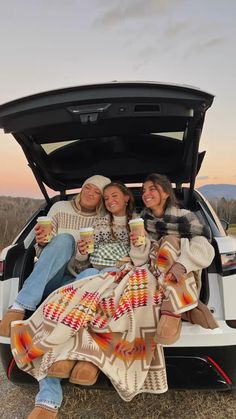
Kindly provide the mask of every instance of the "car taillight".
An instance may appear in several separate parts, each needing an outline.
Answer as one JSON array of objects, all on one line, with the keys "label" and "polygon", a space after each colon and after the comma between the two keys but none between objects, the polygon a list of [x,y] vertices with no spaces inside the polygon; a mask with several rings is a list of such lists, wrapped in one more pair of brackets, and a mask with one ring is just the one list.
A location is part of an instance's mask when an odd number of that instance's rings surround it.
[{"label": "car taillight", "polygon": [[222,274],[229,275],[234,269],[236,273],[236,252],[231,252],[229,253],[221,254]]},{"label": "car taillight", "polygon": [[212,357],[208,356],[207,357],[208,361],[215,367],[220,374],[226,381],[229,385],[232,385],[233,384],[232,381],[226,373],[220,366]]}]

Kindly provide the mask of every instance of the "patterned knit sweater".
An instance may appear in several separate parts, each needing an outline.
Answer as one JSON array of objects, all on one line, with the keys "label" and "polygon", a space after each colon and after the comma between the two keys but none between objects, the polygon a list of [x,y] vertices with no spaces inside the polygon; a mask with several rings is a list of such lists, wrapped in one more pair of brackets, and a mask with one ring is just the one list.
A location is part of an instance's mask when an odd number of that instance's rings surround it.
[{"label": "patterned knit sweater", "polygon": [[[68,201],[60,201],[55,203],[50,209],[48,213],[48,216],[52,217],[52,235],[55,236],[59,234],[65,233],[70,234],[74,237],[76,244],[79,239],[79,229],[86,227],[91,227],[98,218],[96,212],[90,213],[85,213],[78,209],[75,204],[75,199]],[[88,263],[79,264],[73,257],[68,266],[68,270],[74,275],[80,271],[88,266]],[[39,255],[42,250],[36,243],[36,254]]]},{"label": "patterned knit sweater", "polygon": [[52,217],[52,221],[53,227],[52,234],[55,235],[63,233],[69,233],[74,237],[76,242],[79,240],[79,229],[86,227],[91,227],[94,223],[97,218],[96,212],[89,213],[85,213],[78,209],[75,204],[75,200],[68,201],[61,201],[54,204],[49,211],[48,215]]},{"label": "patterned knit sweater", "polygon": [[[93,225],[94,229],[94,233],[95,241],[94,252],[90,256],[90,263],[96,268],[101,269],[104,267],[115,266],[119,266],[123,263],[121,262],[129,259],[130,245],[129,235],[129,231],[127,227],[127,216],[117,217],[115,216],[112,222],[110,221],[110,217],[107,213],[107,215],[98,219]],[[76,257],[79,261],[87,259],[89,255],[81,255],[78,250]]]}]

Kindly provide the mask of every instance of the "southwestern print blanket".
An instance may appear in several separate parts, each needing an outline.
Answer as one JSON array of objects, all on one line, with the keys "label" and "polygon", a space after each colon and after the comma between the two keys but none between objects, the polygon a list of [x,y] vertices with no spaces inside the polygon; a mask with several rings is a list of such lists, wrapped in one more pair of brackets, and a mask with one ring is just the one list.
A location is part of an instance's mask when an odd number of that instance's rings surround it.
[{"label": "southwestern print blanket", "polygon": [[158,289],[156,280],[146,267],[134,269],[125,267],[120,273],[107,273],[75,282],[59,289],[48,297],[33,315],[26,321],[13,323],[11,338],[12,351],[18,366],[39,380],[46,376],[48,368],[56,361],[66,359],[86,360],[92,362],[100,368],[109,378],[119,394],[124,400],[129,401],[137,394],[141,392],[161,393],[167,391],[167,383],[163,350],[161,346],[156,344],[154,340],[155,332],[159,318],[160,306],[164,294]]},{"label": "southwestern print blanket", "polygon": [[163,265],[158,273],[153,275],[147,265],[136,268],[130,265],[125,265],[120,272],[109,272],[76,281],[57,290],[48,297],[28,320],[13,322],[12,327],[11,342],[13,355],[19,368],[40,380],[46,376],[48,368],[56,361],[65,359],[90,361],[99,367],[111,381],[119,394],[125,401],[129,401],[137,394],[142,392],[159,393],[164,393],[168,389],[166,374],[163,347],[155,342],[155,334],[162,306],[168,304],[176,311],[188,310],[197,300],[195,282],[193,275],[186,276],[183,290],[180,284],[167,283],[166,290],[163,281],[158,281],[158,274],[165,272],[164,265],[169,266],[171,260],[175,259],[179,249],[175,248],[173,241],[164,241],[157,252],[156,263]]}]

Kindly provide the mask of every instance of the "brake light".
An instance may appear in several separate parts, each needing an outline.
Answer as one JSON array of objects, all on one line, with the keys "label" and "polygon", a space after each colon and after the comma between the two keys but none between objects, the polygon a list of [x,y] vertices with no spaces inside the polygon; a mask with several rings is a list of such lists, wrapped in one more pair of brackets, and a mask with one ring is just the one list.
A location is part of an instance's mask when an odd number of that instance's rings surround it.
[{"label": "brake light", "polygon": [[15,364],[15,360],[13,357],[10,363],[8,368],[7,375],[8,379],[12,378],[11,377],[12,370]]},{"label": "brake light", "polygon": [[209,356],[207,356],[207,360],[217,369],[220,374],[225,380],[229,385],[232,385],[232,381],[225,372],[214,359]]},{"label": "brake light", "polygon": [[236,270],[236,252],[231,252],[229,253],[221,254],[221,258],[222,270],[223,273],[226,273],[233,270]]}]

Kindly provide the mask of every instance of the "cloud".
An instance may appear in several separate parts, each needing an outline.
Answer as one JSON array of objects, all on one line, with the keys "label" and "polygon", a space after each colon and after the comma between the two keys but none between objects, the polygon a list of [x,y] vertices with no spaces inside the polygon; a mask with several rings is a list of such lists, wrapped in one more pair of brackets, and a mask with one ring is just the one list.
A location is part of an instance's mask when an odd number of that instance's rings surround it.
[{"label": "cloud", "polygon": [[207,48],[211,48],[216,46],[216,47],[220,45],[225,41],[224,37],[215,37],[217,38],[213,38],[207,41],[203,47]]},{"label": "cloud", "polygon": [[173,10],[178,4],[184,0],[128,0],[130,1],[124,0],[113,0],[111,9],[107,9],[108,3],[110,6],[111,2],[101,2],[106,5],[106,9],[101,16],[94,21],[94,25],[101,28],[106,27],[117,25],[125,21],[129,20],[143,19],[146,17],[151,17],[155,18],[159,15],[165,15],[170,9]]},{"label": "cloud", "polygon": [[175,40],[176,38],[177,37],[187,30],[190,26],[189,22],[185,21],[180,21],[176,23],[171,22],[173,23],[169,24],[168,28],[165,32],[165,36],[166,40]]},{"label": "cloud", "polygon": [[[177,37],[187,30],[188,24],[187,22],[179,22],[177,23],[169,23],[168,29],[164,31],[160,31],[159,34],[157,32],[155,37],[150,37],[149,35],[149,46],[146,46],[140,49],[138,54],[138,58],[146,59],[153,58],[153,56],[157,55],[157,53],[161,53],[162,54],[166,52],[166,46],[165,42],[168,41],[176,40]],[[147,31],[144,32],[147,33]],[[167,48],[170,49],[170,47]],[[148,31],[148,26],[147,29]]]},{"label": "cloud", "polygon": [[215,50],[225,43],[225,37],[216,31],[215,25],[210,26],[203,15],[196,25],[195,10],[189,7],[189,3],[185,0],[112,0],[98,0],[100,7],[97,11],[97,17],[93,20],[92,27],[96,30],[100,30],[104,33],[114,30],[118,32],[120,41],[126,55],[130,50],[133,57],[133,70],[136,71],[148,66],[158,59],[167,60],[167,62],[173,53],[177,60],[181,61],[193,55],[205,54],[209,51]]},{"label": "cloud", "polygon": [[190,46],[189,44],[188,50],[185,55],[188,56],[191,54],[191,55],[201,53],[201,54],[207,52],[212,53],[212,50],[217,48],[225,44],[226,40],[224,36],[221,37],[212,37],[202,42],[199,42],[197,39],[197,43],[194,45],[192,42]]}]

